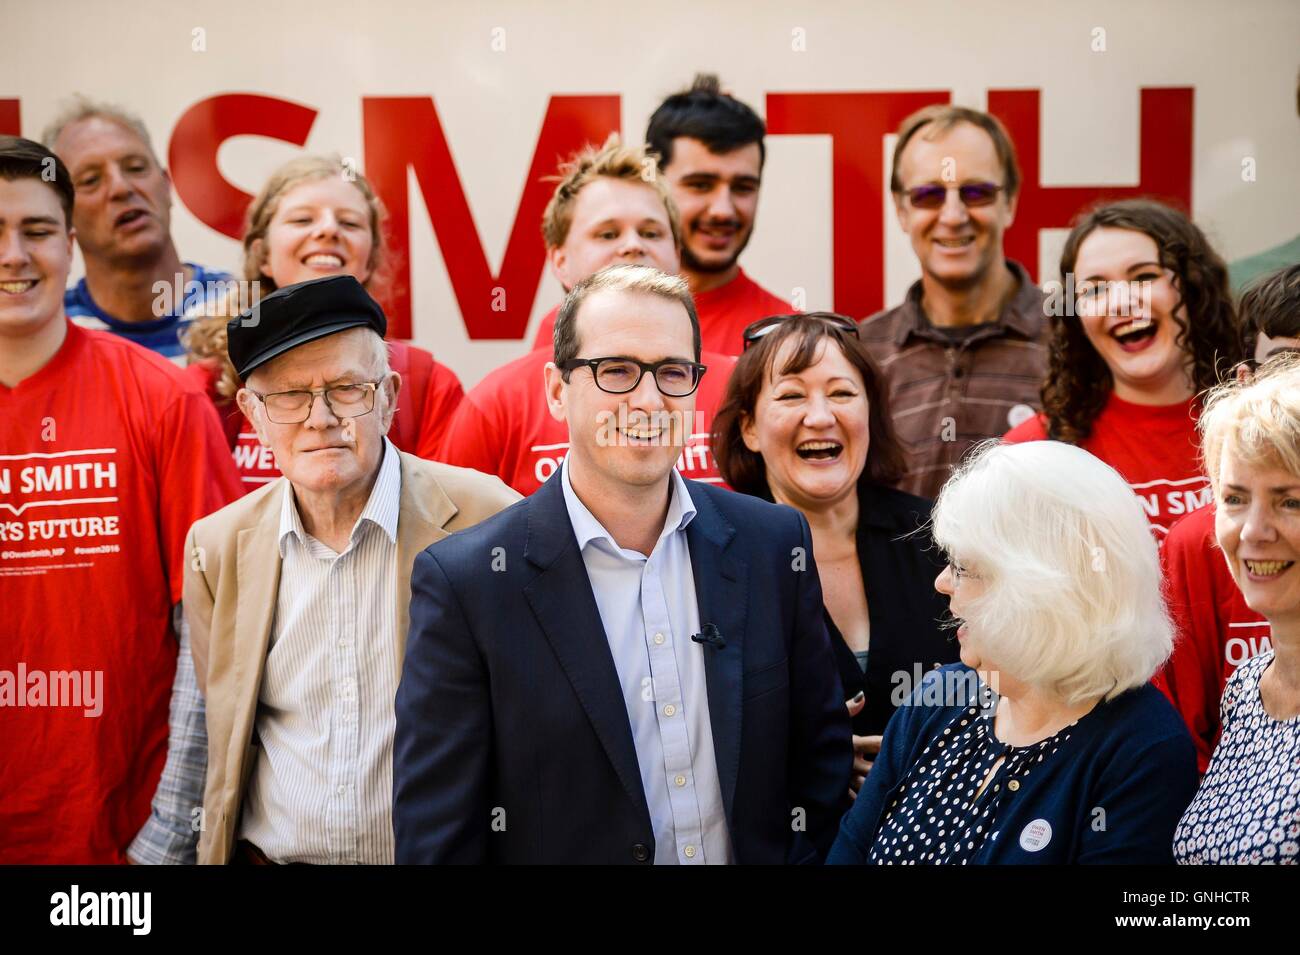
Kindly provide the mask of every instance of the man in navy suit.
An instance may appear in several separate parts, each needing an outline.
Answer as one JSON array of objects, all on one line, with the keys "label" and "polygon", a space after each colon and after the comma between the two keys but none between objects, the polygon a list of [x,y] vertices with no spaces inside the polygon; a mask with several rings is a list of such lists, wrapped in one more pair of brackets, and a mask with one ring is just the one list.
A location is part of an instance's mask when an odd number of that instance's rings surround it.
[{"label": "man in navy suit", "polygon": [[429,547],[417,558],[412,579],[411,627],[396,704],[394,828],[398,863],[769,863],[818,861],[829,847],[846,800],[852,757],[849,723],[827,634],[808,524],[797,511],[681,478],[673,467],[693,426],[694,394],[702,375],[699,325],[687,284],[649,267],[621,265],[603,270],[572,288],[557,316],[554,361],[545,368],[549,408],[569,426],[570,450],[559,472],[528,498],[479,525]]}]

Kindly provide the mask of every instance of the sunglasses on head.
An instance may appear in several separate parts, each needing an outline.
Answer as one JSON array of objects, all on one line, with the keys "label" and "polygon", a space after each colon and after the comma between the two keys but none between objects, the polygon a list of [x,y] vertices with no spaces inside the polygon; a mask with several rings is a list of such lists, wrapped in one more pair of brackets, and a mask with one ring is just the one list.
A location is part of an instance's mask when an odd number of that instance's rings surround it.
[{"label": "sunglasses on head", "polygon": [[819,321],[831,326],[839,331],[857,338],[859,331],[857,324],[848,317],[831,313],[802,313],[796,314],[771,316],[757,321],[748,326],[743,333],[744,348],[748,348],[787,321],[798,319],[807,319]]},{"label": "sunglasses on head", "polygon": [[937,209],[942,207],[946,200],[949,189],[955,189],[964,206],[975,207],[992,204],[1003,187],[992,182],[973,182],[959,185],[926,184],[903,190],[912,206],[921,209]]}]

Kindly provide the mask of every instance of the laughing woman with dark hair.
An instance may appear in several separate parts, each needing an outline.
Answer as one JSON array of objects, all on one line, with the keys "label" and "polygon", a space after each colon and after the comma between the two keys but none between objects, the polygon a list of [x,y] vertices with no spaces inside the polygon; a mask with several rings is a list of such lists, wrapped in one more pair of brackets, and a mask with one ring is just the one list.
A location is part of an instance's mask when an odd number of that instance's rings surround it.
[{"label": "laughing woman with dark hair", "polygon": [[1049,438],[1077,445],[1115,467],[1139,495],[1154,531],[1161,540],[1174,520],[1208,500],[1208,482],[1199,463],[1195,427],[1199,406],[1196,395],[1214,386],[1245,354],[1229,290],[1226,266],[1197,226],[1178,210],[1151,200],[1129,200],[1101,206],[1085,214],[1074,226],[1063,249],[1060,270],[1068,290],[1073,276],[1074,298],[1053,314],[1048,375],[1042,390],[1044,413],[1017,426],[1004,437],[1010,443]]},{"label": "laughing woman with dark hair", "polygon": [[745,349],[730,377],[727,394],[717,416],[713,446],[720,473],[734,490],[793,506],[807,517],[812,533],[815,567],[821,580],[830,632],[846,701],[854,717],[855,749],[854,791],[868,771],[887,720],[921,672],[957,659],[957,647],[941,624],[947,606],[931,585],[944,560],[917,529],[927,522],[932,502],[886,486],[902,472],[902,455],[891,428],[882,379],[850,318],[830,313],[773,316],[751,325],[744,333]]}]

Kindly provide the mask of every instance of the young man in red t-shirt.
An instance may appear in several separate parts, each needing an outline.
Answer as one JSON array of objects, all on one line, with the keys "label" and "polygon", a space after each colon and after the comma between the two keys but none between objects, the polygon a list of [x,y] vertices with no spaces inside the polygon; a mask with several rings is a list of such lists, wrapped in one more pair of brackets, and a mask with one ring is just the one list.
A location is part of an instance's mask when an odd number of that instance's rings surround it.
[{"label": "young man in red t-shirt", "polygon": [[[1220,732],[1220,699],[1228,678],[1248,659],[1271,648],[1271,628],[1265,617],[1249,608],[1233,578],[1215,536],[1215,507],[1213,502],[1173,524],[1162,550],[1169,607],[1178,633],[1174,652],[1157,682],[1186,720],[1198,750],[1200,772],[1206,771]],[[1300,351],[1300,264],[1262,277],[1243,294],[1239,308],[1245,336],[1253,339],[1253,360],[1256,365],[1279,353]],[[1238,374],[1250,374],[1249,364],[1244,364]]]},{"label": "young man in red t-shirt", "polygon": [[214,412],[204,396],[166,359],[110,333],[83,329],[67,320],[62,301],[72,256],[73,187],[66,167],[44,147],[24,139],[0,136],[0,569],[6,603],[0,642],[0,706],[5,709],[0,780],[0,863],[120,863],[147,818],[167,752],[168,710],[178,653],[172,610],[181,598],[184,536],[193,522],[239,496],[238,482]]},{"label": "young man in red t-shirt", "polygon": [[[659,171],[666,180],[681,220],[681,274],[689,283],[698,312],[704,351],[739,357],[744,348],[743,329],[761,318],[795,311],[789,303],[763,289],[746,275],[737,261],[752,236],[765,158],[765,122],[747,105],[721,90],[717,75],[700,74],[688,90],[670,96],[653,112],[646,133],[646,148],[657,155]],[[555,312],[544,317],[533,346],[550,348]]]},{"label": "young man in red t-shirt", "polygon": [[[647,264],[672,274],[678,270],[678,217],[670,195],[659,177],[647,182],[643,175],[647,160],[645,150],[611,141],[599,150],[587,150],[561,171],[565,174],[544,214],[543,229],[551,268],[565,290],[610,264]],[[490,373],[462,400],[439,445],[420,447],[420,456],[495,474],[521,494],[531,494],[557,470],[568,449],[567,425],[551,416],[544,392],[544,370],[552,358],[553,346],[549,338],[546,344]],[[715,483],[722,483],[711,453],[709,432],[735,358],[705,350],[701,359],[708,369],[700,384],[696,405],[698,413],[678,465],[684,477]]]}]

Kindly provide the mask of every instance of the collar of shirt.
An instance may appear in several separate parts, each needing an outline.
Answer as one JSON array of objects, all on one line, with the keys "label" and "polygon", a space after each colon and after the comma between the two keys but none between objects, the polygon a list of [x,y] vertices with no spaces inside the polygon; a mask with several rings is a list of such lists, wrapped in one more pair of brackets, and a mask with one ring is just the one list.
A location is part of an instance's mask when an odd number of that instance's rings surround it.
[{"label": "collar of shirt", "polygon": [[[969,342],[1012,332],[1024,338],[1033,340],[1039,337],[1043,319],[1043,293],[1030,279],[1028,274],[1020,264],[1009,259],[1004,261],[1017,280],[1017,288],[1004,306],[997,320],[988,323],[964,341]],[[897,330],[895,344],[901,348],[912,335],[947,344],[952,344],[928,319],[922,306],[923,283],[919,278],[910,288],[903,304],[903,315]]]},{"label": "collar of shirt", "polygon": [[[350,536],[349,549],[356,540],[359,531],[367,521],[380,528],[395,545],[400,505],[400,464],[397,450],[385,436],[383,456],[378,475],[366,505],[353,528]],[[287,481],[281,509],[278,540],[281,559],[285,557],[288,538],[292,535],[305,547],[309,547],[309,537],[304,528],[296,505],[292,484]]]},{"label": "collar of shirt", "polygon": [[[566,459],[561,466],[561,481],[566,507],[581,552],[593,541],[605,541],[617,553],[629,553],[618,545],[610,534],[581,501],[572,487]],[[684,531],[697,514],[685,481],[673,467],[670,478],[671,498],[660,540],[672,533]]]}]

